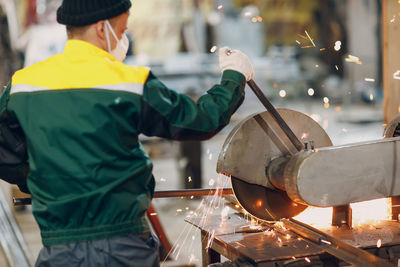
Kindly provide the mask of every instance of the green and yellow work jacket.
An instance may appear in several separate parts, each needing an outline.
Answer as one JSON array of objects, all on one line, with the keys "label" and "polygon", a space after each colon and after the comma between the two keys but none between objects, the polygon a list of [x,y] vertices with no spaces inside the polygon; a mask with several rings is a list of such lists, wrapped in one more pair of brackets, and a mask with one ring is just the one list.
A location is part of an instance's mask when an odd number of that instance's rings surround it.
[{"label": "green and yellow work jacket", "polygon": [[32,195],[32,207],[35,218],[40,228],[43,244],[47,246],[149,231],[145,216],[154,192],[155,182],[152,173],[152,163],[138,139],[139,134],[161,137],[174,140],[202,140],[212,137],[230,121],[231,116],[243,101],[245,81],[244,75],[234,71],[224,71],[220,84],[213,87],[195,103],[187,96],[168,89],[147,68],[128,66],[116,61],[109,53],[84,41],[71,40],[66,43],[65,51],[42,62],[16,72],[13,76],[11,84],[2,94],[2,111],[8,98],[8,112],[17,119],[25,135],[30,169],[27,179],[27,185]]}]

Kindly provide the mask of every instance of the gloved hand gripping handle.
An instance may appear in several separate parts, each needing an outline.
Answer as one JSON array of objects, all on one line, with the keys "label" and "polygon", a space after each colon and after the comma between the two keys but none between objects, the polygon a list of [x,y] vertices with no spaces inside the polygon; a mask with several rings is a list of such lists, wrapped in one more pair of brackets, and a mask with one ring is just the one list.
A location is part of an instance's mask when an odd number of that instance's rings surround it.
[{"label": "gloved hand gripping handle", "polygon": [[[252,79],[247,82],[248,85],[252,90],[260,101],[264,106],[271,114],[280,127],[284,132],[292,143],[296,148],[299,151],[303,150],[304,148],[303,144],[300,141],[287,124],[272,104],[269,100],[264,94],[260,88],[255,82],[253,79]],[[227,56],[229,56],[234,52],[231,50],[227,50],[226,53]]]}]

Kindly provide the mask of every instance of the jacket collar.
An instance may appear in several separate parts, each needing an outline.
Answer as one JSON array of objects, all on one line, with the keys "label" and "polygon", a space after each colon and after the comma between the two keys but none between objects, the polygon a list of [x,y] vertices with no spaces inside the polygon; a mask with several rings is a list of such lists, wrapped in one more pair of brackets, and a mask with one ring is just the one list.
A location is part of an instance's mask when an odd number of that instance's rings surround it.
[{"label": "jacket collar", "polygon": [[72,40],[68,40],[65,47],[64,52],[64,54],[67,54],[68,56],[75,57],[80,57],[80,58],[89,56],[93,56],[97,57],[106,58],[112,61],[115,61],[115,58],[108,52],[88,42],[80,40],[76,40],[74,39]]}]

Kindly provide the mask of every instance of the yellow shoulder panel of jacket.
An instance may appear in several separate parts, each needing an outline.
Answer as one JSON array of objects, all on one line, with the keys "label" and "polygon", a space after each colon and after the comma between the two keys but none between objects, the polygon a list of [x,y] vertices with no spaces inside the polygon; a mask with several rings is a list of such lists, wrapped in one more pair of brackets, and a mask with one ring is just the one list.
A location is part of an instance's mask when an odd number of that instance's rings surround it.
[{"label": "yellow shoulder panel of jacket", "polygon": [[142,67],[128,66],[120,62],[114,61],[107,57],[101,57],[94,55],[89,55],[82,57],[72,56],[65,53],[51,57],[46,60],[16,72],[12,78],[12,85],[11,94],[25,92],[32,92],[48,90],[57,90],[80,89],[92,88],[109,90],[126,91],[138,94],[142,94],[144,85],[149,75],[150,69],[146,67]]}]

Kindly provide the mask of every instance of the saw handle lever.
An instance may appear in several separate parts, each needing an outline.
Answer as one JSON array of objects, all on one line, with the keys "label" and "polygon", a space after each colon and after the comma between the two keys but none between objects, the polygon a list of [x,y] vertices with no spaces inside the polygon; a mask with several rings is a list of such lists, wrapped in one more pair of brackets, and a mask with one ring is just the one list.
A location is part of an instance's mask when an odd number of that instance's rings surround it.
[{"label": "saw handle lever", "polygon": [[[269,100],[264,94],[257,84],[256,85],[255,81],[252,79],[247,82],[247,83],[264,106],[272,115],[275,120],[278,124],[298,151],[299,151],[303,150],[304,146],[303,145],[287,124],[283,119]],[[226,51],[226,55],[229,56],[234,52],[230,49]]]},{"label": "saw handle lever", "polygon": [[281,128],[298,151],[300,151],[304,149],[303,145],[284,120],[272,104],[259,87],[255,82],[254,80],[251,80],[247,82],[248,85],[252,90],[260,101],[264,106],[271,114],[280,127]]}]

